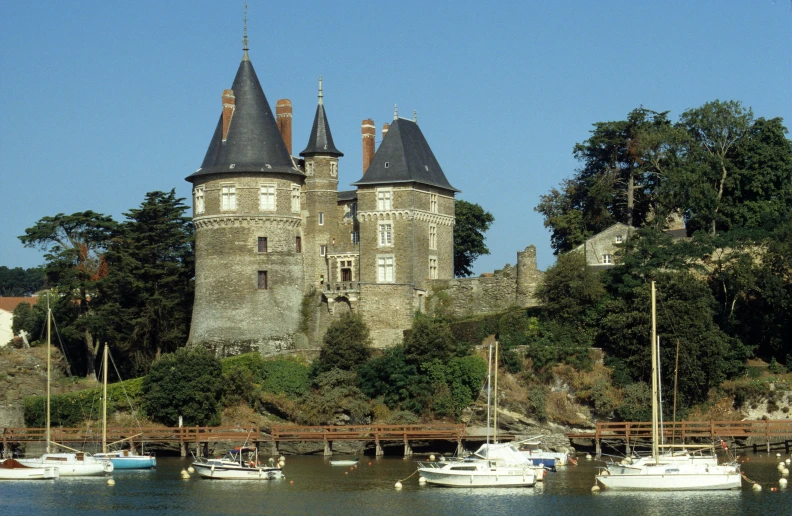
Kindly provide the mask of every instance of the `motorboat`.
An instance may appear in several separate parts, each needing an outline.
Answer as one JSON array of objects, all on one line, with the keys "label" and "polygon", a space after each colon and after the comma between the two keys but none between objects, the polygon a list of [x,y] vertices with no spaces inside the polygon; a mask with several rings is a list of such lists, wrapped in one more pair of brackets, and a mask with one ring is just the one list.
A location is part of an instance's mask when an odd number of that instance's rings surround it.
[{"label": "motorboat", "polygon": [[519,451],[528,458],[531,463],[535,465],[541,465],[554,472],[557,466],[566,466],[569,461],[569,454],[565,452],[554,452],[542,449],[540,441],[532,439],[521,441]]},{"label": "motorboat", "polygon": [[60,475],[57,467],[52,466],[34,467],[25,465],[14,459],[7,459],[0,462],[0,480],[36,480],[57,479]]},{"label": "motorboat", "polygon": [[258,450],[253,447],[241,447],[229,451],[223,458],[198,458],[192,465],[195,470],[202,478],[213,479],[252,480],[272,480],[284,478],[281,467],[274,465],[262,466],[258,460]]},{"label": "motorboat", "polygon": [[330,465],[335,466],[354,466],[358,464],[360,459],[358,457],[353,459],[345,459],[331,460],[329,461]]},{"label": "motorboat", "polygon": [[535,467],[510,443],[489,443],[483,445],[473,454],[465,458],[457,460],[425,463],[419,462],[419,474],[430,484],[451,487],[530,487],[534,486],[537,480],[537,473]]}]

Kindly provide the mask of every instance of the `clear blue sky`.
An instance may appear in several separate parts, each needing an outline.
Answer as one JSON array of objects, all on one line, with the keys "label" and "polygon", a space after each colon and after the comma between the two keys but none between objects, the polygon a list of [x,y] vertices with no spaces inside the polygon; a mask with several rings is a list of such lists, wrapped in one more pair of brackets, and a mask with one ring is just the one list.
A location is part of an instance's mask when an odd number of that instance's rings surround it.
[{"label": "clear blue sky", "polygon": [[[379,128],[391,119],[394,103],[403,117],[417,110],[419,123],[452,185],[462,190],[461,198],[480,204],[497,219],[486,238],[492,254],[476,261],[477,274],[515,262],[517,250],[535,243],[542,270],[555,262],[541,216],[532,210],[541,196],[574,172],[573,145],[586,139],[593,122],[621,119],[637,106],[670,111],[674,120],[684,110],[714,99],[743,101],[760,117],[783,117],[788,127],[792,121],[792,4],[789,0],[581,1],[566,0],[481,2],[435,1],[249,1],[248,26],[251,58],[271,106],[280,98],[292,99],[295,153],[306,145],[315,108],[318,75],[324,76],[325,105],[337,147],[345,154],[340,166],[340,189],[362,175],[360,121],[371,117]],[[84,1],[66,2],[6,0],[0,9],[0,265],[29,267],[44,263],[40,251],[23,248],[17,237],[44,216],[90,209],[122,219],[122,213],[139,205],[148,191],[174,189],[190,202],[190,187],[183,179],[200,166],[220,112],[222,91],[231,84],[241,58],[243,1]]]}]

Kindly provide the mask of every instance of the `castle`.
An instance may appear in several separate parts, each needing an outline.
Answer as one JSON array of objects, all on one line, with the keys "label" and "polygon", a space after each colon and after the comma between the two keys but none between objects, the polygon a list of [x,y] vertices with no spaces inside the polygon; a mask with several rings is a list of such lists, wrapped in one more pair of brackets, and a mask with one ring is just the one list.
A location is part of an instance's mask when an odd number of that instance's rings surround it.
[{"label": "castle", "polygon": [[[448,181],[416,121],[398,117],[383,127],[381,144],[375,149],[375,125],[370,119],[362,122],[363,174],[351,191],[338,191],[339,158],[344,155],[335,147],[323,101],[321,77],[316,113],[308,142],[297,158],[292,155],[292,106],[289,100],[278,100],[274,116],[249,57],[246,36],[242,59],[230,90],[222,92],[222,111],[201,167],[185,179],[193,184],[196,274],[190,344],[208,347],[221,357],[254,350],[267,354],[316,343],[332,319],[344,311],[358,312],[371,329],[374,344],[383,347],[400,341],[403,330],[410,327],[415,312],[424,310],[433,282],[458,283],[453,277],[453,240],[455,189]],[[524,305],[528,286],[518,293],[519,280],[511,279],[512,300]],[[537,275],[534,248],[532,271]]]}]

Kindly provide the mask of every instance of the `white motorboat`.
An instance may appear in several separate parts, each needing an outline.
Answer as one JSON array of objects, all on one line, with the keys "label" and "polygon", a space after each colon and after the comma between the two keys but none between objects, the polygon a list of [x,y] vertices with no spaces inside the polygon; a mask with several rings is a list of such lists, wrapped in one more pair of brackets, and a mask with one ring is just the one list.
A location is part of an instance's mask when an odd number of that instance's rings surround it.
[{"label": "white motorboat", "polygon": [[566,466],[569,461],[569,454],[565,452],[554,452],[543,449],[540,441],[534,438],[521,441],[519,451],[524,455],[535,465],[541,465],[550,470],[554,470],[558,466]]},{"label": "white motorboat", "polygon": [[354,466],[358,464],[359,462],[359,458],[356,458],[352,459],[345,459],[331,460],[329,461],[330,465],[335,466]]},{"label": "white motorboat", "polygon": [[537,480],[536,468],[510,443],[496,443],[494,444],[485,444],[471,456],[460,460],[424,463],[420,462],[418,470],[427,483],[435,485],[453,487],[529,487],[534,486]]},{"label": "white motorboat", "polygon": [[59,476],[58,468],[53,466],[39,467],[35,467],[27,466],[13,459],[7,459],[0,462],[0,480],[34,480],[57,479]]},{"label": "white motorboat", "polygon": [[660,453],[659,432],[660,407],[659,398],[660,386],[659,363],[659,342],[657,338],[656,319],[656,296],[654,280],[651,284],[651,309],[652,326],[651,341],[652,377],[652,457],[639,459],[632,464],[623,464],[604,467],[596,477],[596,482],[604,488],[615,490],[631,490],[678,491],[739,489],[741,485],[741,476],[739,464],[712,464],[711,456],[707,459],[696,459],[689,455],[672,453],[675,448],[685,448],[685,445],[663,445],[663,448],[670,451],[666,453]]},{"label": "white motorboat", "polygon": [[243,447],[231,450],[223,458],[197,459],[192,465],[195,470],[202,478],[213,479],[248,480],[272,480],[285,478],[279,466],[262,466],[258,460],[258,449],[250,447]]}]

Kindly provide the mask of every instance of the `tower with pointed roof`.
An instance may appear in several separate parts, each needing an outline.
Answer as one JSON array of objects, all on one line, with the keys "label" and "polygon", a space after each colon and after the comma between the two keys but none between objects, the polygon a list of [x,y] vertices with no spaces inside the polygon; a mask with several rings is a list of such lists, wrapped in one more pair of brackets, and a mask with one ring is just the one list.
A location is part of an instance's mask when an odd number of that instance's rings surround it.
[{"label": "tower with pointed roof", "polygon": [[223,91],[222,111],[201,167],[186,179],[193,184],[196,267],[195,294],[190,340],[192,345],[203,345],[222,355],[289,345],[300,323],[300,308],[303,296],[304,276],[302,248],[303,232],[302,205],[304,172],[296,166],[286,147],[249,56],[246,34],[243,57],[230,90]]}]

